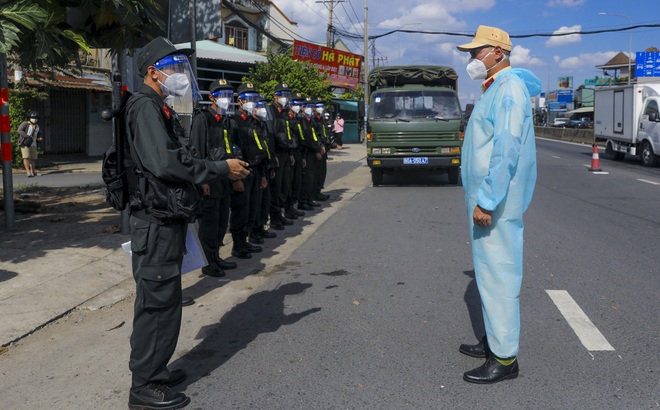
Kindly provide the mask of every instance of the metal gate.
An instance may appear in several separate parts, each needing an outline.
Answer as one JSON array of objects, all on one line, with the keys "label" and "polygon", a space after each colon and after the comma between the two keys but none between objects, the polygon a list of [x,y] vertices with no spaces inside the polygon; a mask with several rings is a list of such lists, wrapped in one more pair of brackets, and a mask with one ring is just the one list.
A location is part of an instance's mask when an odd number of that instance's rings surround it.
[{"label": "metal gate", "polygon": [[50,92],[49,105],[50,111],[47,117],[46,132],[47,138],[45,142],[45,153],[56,154],[81,153],[86,153],[87,133],[87,119],[86,90],[70,89],[52,89]]}]

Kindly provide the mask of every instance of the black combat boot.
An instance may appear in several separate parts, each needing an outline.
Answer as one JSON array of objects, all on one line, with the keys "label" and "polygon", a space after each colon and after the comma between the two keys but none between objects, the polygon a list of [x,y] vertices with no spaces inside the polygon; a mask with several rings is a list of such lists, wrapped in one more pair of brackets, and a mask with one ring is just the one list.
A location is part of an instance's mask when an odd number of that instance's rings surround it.
[{"label": "black combat boot", "polygon": [[190,399],[183,393],[174,391],[169,388],[163,383],[152,382],[142,386],[130,388],[128,407],[135,410],[140,409],[164,409],[171,410],[183,408],[190,403]]},{"label": "black combat boot", "polygon": [[246,243],[246,236],[243,235],[243,233],[232,233],[233,245],[231,254],[235,257],[241,259],[249,259],[252,257],[251,253],[247,250],[245,245]]}]

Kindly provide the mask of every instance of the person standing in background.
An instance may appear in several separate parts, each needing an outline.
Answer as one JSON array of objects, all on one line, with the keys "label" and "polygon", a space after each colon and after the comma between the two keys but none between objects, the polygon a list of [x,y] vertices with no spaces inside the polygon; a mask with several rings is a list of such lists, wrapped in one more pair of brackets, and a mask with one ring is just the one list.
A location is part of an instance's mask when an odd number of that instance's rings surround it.
[{"label": "person standing in background", "polygon": [[43,141],[40,132],[41,130],[38,124],[39,120],[39,114],[35,111],[29,111],[28,120],[21,123],[17,131],[19,135],[19,140],[18,142],[21,148],[21,154],[23,158],[23,163],[28,177],[33,177],[37,176],[36,171],[36,161],[38,156],[37,143]]},{"label": "person standing in background", "polygon": [[338,112],[336,115],[333,126],[333,131],[335,135],[335,142],[339,150],[343,150],[343,144],[342,140],[344,129],[344,120],[342,117],[341,113]]}]

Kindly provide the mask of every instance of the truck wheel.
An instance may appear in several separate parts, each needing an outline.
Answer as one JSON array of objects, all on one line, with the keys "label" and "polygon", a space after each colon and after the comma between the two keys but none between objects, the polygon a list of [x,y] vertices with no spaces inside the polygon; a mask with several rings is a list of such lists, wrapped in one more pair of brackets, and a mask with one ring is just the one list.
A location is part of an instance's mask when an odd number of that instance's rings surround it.
[{"label": "truck wheel", "polygon": [[608,158],[612,160],[616,160],[618,161],[623,160],[623,159],[625,155],[626,154],[619,152],[613,150],[611,142],[608,142],[606,148],[605,153]]},{"label": "truck wheel", "polygon": [[372,182],[373,186],[377,186],[382,185],[383,177],[383,170],[379,169],[376,169],[372,168],[371,170]]},{"label": "truck wheel", "polygon": [[448,175],[449,183],[453,185],[458,185],[459,181],[459,168],[457,167],[453,167],[448,169]]},{"label": "truck wheel", "polygon": [[652,167],[656,165],[656,157],[653,151],[653,149],[648,141],[643,141],[641,146],[641,150],[640,155],[642,163],[645,166]]}]

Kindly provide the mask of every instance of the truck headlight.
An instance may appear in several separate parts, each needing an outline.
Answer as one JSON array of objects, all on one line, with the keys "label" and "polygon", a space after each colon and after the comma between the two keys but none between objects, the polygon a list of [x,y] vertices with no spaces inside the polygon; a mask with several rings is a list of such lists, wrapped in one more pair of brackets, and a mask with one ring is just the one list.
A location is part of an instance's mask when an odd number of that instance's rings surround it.
[{"label": "truck headlight", "polygon": [[382,154],[391,154],[391,148],[382,148]]},{"label": "truck headlight", "polygon": [[381,148],[372,148],[372,154],[381,154]]}]

